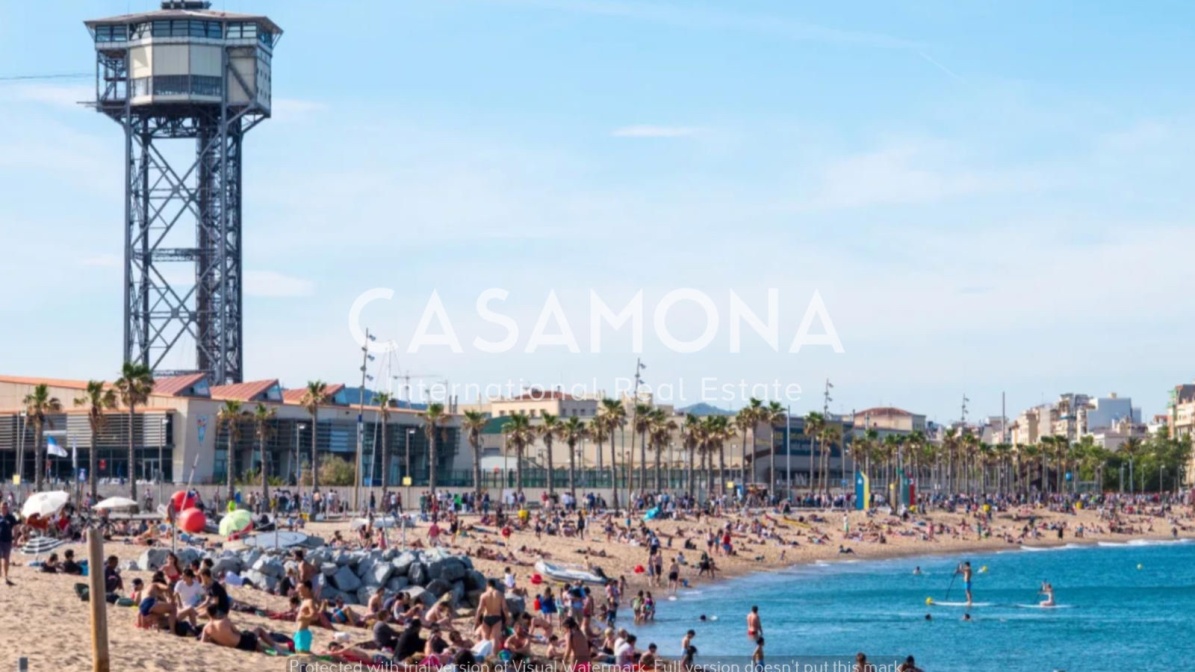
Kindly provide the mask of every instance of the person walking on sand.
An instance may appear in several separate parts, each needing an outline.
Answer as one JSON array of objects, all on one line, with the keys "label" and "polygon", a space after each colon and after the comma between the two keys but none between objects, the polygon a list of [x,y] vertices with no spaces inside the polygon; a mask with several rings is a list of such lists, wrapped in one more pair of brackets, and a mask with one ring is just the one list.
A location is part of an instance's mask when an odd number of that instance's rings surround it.
[{"label": "person walking on sand", "polygon": [[753,640],[763,636],[763,631],[761,619],[758,612],[758,606],[752,606],[750,612],[747,616],[747,637]]},{"label": "person walking on sand", "polygon": [[0,505],[0,571],[3,575],[5,585],[12,587],[14,583],[9,579],[10,559],[14,538],[14,534],[19,526],[17,518],[10,512],[10,504],[8,500],[1,500]]},{"label": "person walking on sand", "polygon": [[497,581],[491,581],[486,591],[481,596],[477,614],[482,633],[492,644],[494,652],[501,649],[503,629],[508,618],[507,605],[505,595],[498,588]]}]

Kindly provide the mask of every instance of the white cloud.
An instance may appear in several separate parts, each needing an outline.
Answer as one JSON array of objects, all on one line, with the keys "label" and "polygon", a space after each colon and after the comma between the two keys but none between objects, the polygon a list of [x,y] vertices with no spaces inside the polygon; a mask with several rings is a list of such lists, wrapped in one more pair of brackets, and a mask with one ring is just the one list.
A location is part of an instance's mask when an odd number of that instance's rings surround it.
[{"label": "white cloud", "polygon": [[288,98],[275,98],[272,103],[272,118],[279,120],[292,120],[296,118],[318,113],[327,109],[327,105],[321,102]]},{"label": "white cloud", "polygon": [[700,133],[701,129],[695,127],[640,125],[634,125],[616,129],[610,133],[613,137],[636,138],[669,138],[688,137]]},{"label": "white cloud", "polygon": [[284,298],[310,296],[314,291],[314,283],[308,280],[297,278],[272,271],[246,271],[244,275],[244,295],[253,297],[274,298]]}]

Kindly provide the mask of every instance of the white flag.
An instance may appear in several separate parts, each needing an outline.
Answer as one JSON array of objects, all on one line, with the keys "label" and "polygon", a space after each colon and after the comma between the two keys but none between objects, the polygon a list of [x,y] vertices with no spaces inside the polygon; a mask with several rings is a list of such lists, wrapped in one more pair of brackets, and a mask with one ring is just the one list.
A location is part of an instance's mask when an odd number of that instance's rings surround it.
[{"label": "white flag", "polygon": [[65,450],[58,445],[54,437],[47,437],[47,452],[50,456],[59,457],[66,457],[68,456]]}]

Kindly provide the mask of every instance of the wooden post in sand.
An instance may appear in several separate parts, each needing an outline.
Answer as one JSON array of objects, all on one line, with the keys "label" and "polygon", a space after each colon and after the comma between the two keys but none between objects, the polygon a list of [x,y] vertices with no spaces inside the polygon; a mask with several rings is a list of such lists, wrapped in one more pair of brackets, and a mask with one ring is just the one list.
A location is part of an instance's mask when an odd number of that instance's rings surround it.
[{"label": "wooden post in sand", "polygon": [[108,642],[106,589],[104,575],[103,540],[99,528],[93,527],[88,530],[88,547],[90,595],[93,655],[93,672],[110,672]]}]

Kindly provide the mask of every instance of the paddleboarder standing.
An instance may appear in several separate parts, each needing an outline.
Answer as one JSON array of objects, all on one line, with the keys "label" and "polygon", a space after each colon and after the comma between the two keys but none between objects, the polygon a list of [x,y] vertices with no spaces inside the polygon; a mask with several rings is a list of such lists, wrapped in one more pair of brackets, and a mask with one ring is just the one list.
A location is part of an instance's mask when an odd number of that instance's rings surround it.
[{"label": "paddleboarder standing", "polygon": [[963,578],[966,597],[966,605],[971,606],[973,602],[972,589],[972,569],[970,561],[964,561],[957,569],[956,574],[962,574]]}]

